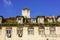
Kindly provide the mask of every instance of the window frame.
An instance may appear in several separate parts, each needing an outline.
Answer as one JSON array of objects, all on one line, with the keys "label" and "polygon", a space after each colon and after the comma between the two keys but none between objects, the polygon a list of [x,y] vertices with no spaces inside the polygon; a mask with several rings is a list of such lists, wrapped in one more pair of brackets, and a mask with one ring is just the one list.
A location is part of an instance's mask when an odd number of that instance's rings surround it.
[{"label": "window frame", "polygon": [[31,23],[36,23],[36,19],[31,19]]},{"label": "window frame", "polygon": [[28,27],[28,35],[34,35],[34,28],[30,27]]},{"label": "window frame", "polygon": [[12,34],[12,28],[6,28],[6,36],[9,38],[11,38]]},{"label": "window frame", "polygon": [[53,35],[57,33],[55,32],[55,30],[56,32],[55,27],[50,27],[50,35]]},{"label": "window frame", "polygon": [[45,30],[44,28],[39,28],[38,31],[39,35],[44,35],[45,33],[44,29]]},{"label": "window frame", "polygon": [[17,30],[18,37],[22,37],[23,35],[23,27],[18,27]]},{"label": "window frame", "polygon": [[[44,23],[44,18],[42,17],[43,18],[38,18],[38,23]],[[41,22],[41,20],[42,20],[42,21]]]}]

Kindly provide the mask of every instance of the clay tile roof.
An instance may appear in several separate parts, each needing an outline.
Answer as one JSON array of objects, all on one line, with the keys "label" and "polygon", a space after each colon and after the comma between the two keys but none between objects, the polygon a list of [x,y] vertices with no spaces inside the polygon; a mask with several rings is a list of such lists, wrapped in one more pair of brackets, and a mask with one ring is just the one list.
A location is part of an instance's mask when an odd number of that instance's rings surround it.
[{"label": "clay tile roof", "polygon": [[12,17],[8,18],[5,18],[5,22],[16,22],[16,18]]}]

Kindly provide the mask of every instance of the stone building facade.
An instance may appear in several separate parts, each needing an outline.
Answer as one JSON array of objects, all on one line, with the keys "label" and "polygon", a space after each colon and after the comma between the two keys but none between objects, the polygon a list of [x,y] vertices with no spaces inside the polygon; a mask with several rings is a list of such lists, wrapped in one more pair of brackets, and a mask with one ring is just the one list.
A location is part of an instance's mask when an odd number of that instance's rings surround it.
[{"label": "stone building facade", "polygon": [[22,11],[22,16],[11,17],[9,18],[5,18],[2,16],[0,16],[0,40],[60,40],[60,16],[55,17],[51,16],[38,16],[35,18],[30,18],[30,10],[28,8],[24,8]]}]

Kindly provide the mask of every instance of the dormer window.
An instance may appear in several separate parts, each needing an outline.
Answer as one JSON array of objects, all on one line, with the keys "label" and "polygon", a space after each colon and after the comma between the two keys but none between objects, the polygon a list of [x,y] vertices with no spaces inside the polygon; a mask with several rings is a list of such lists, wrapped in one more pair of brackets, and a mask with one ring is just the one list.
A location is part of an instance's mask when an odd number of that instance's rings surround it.
[{"label": "dormer window", "polygon": [[23,17],[21,16],[17,16],[17,22],[18,24],[22,24],[23,22]]},{"label": "dormer window", "polygon": [[23,18],[18,18],[18,23],[21,23],[19,24],[23,23]]},{"label": "dormer window", "polygon": [[55,22],[55,17],[51,16],[45,16],[46,22],[52,23],[50,22]]},{"label": "dormer window", "polygon": [[58,17],[57,21],[60,22],[60,17]]},{"label": "dormer window", "polygon": [[44,23],[44,18],[38,18],[38,23]]},{"label": "dormer window", "polygon": [[21,20],[21,18],[18,18],[18,20]]},{"label": "dormer window", "polygon": [[31,19],[31,23],[36,23],[36,19]]},{"label": "dormer window", "polygon": [[47,18],[48,22],[53,22],[53,20],[52,19],[48,19]]}]

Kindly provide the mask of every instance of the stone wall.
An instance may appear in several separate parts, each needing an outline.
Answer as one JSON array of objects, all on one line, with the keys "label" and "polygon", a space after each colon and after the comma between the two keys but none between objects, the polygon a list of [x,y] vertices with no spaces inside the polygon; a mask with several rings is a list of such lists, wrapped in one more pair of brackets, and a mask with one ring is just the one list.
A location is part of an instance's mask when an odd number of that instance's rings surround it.
[{"label": "stone wall", "polygon": [[54,35],[50,35],[49,27],[45,27],[45,34],[43,35],[39,35],[38,30],[38,26],[35,26],[34,29],[34,35],[28,35],[28,27],[24,26],[23,29],[23,36],[22,37],[18,37],[17,31],[17,27],[13,26],[12,29],[12,33],[11,38],[8,38],[6,35],[6,27],[2,27],[2,30],[0,30],[0,40],[60,40],[60,27],[58,26],[55,27],[56,30],[56,34]]}]

